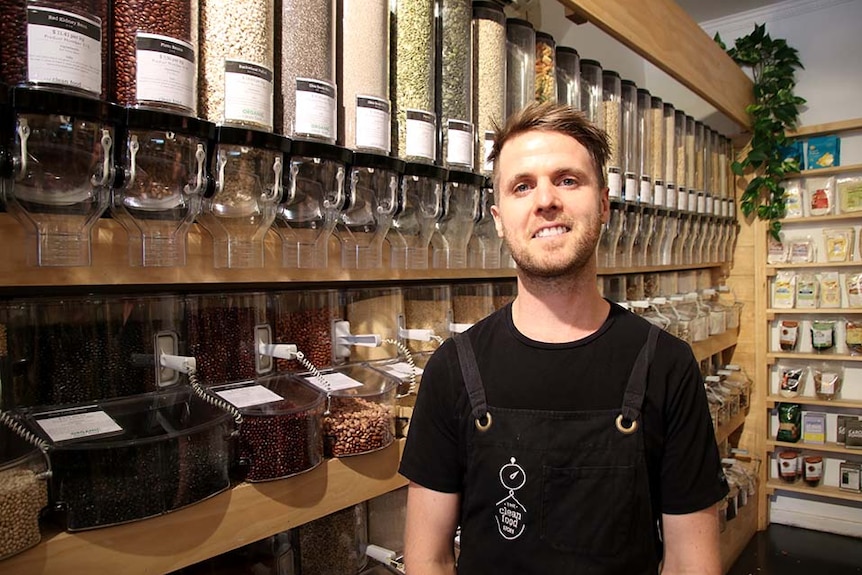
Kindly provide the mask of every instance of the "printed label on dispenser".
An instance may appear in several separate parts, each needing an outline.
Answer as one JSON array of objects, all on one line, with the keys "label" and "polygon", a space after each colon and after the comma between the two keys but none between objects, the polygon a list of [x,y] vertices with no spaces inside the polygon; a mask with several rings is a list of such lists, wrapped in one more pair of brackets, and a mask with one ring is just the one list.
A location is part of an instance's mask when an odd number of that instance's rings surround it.
[{"label": "printed label on dispenser", "polygon": [[45,8],[27,8],[27,65],[28,81],[35,83],[48,83],[74,87],[97,95],[101,94],[102,74],[101,39],[101,20],[95,17],[85,18],[65,11]]},{"label": "printed label on dispenser", "polygon": [[56,416],[39,419],[37,423],[54,442],[60,442],[119,433],[124,430],[106,413],[100,409],[87,412]]},{"label": "printed label on dispenser", "polygon": [[472,169],[473,159],[473,128],[471,123],[454,120],[448,120],[447,125],[447,147],[446,160],[449,165],[456,165],[468,167]]},{"label": "printed label on dispenser", "polygon": [[406,156],[419,157],[428,159],[433,161],[435,158],[435,118],[434,114],[428,112],[417,110],[406,110],[406,148],[405,152]]},{"label": "printed label on dispenser", "polygon": [[640,202],[644,204],[652,205],[653,201],[652,193],[653,189],[652,184],[648,176],[642,176],[640,183]]},{"label": "printed label on dispenser", "polygon": [[665,186],[659,182],[655,182],[653,190],[653,203],[657,206],[662,207],[666,207],[665,190]]},{"label": "printed label on dispenser", "polygon": [[697,194],[693,191],[688,191],[687,206],[688,211],[693,212],[697,212]]},{"label": "printed label on dispenser", "polygon": [[241,408],[275,402],[285,399],[276,393],[265,387],[260,385],[254,385],[245,387],[218,391],[215,393],[236,407]]},{"label": "printed label on dispenser", "polygon": [[195,88],[196,76],[194,48],[189,44],[173,38],[153,34],[137,33],[136,38],[136,101],[162,102],[179,106],[191,110],[195,109]]},{"label": "printed label on dispenser", "polygon": [[620,199],[622,196],[622,177],[619,168],[611,167],[608,168],[607,183],[609,190],[609,198],[614,199]]},{"label": "printed label on dispenser", "polygon": [[705,213],[708,215],[714,215],[714,198],[710,195],[705,196]]},{"label": "printed label on dispenser", "polygon": [[273,72],[267,68],[253,63],[234,60],[225,60],[225,78],[224,123],[251,123],[272,128],[273,120]]},{"label": "printed label on dispenser", "polygon": [[704,192],[699,192],[696,197],[696,207],[697,213],[701,214],[705,214],[706,210],[706,200]]},{"label": "printed label on dispenser", "polygon": [[625,173],[625,200],[631,202],[636,202],[638,199],[638,192],[639,190],[638,183],[634,174],[632,173]]},{"label": "printed label on dispenser", "polygon": [[[392,364],[378,366],[381,370],[400,379],[410,378],[410,376],[414,373],[414,369],[408,362],[400,362]],[[416,375],[419,376],[423,374],[423,369],[417,366],[416,365],[415,370]]]},{"label": "printed label on dispenser", "polygon": [[294,134],[315,136],[329,140],[335,140],[336,112],[336,89],[332,84],[318,80],[297,78],[296,83],[295,106],[295,121]]},{"label": "printed label on dispenser", "polygon": [[488,173],[492,172],[494,166],[493,162],[487,161],[493,149],[494,141],[494,131],[485,131],[483,142],[484,164],[484,171]]},{"label": "printed label on dispenser", "polygon": [[687,191],[683,188],[679,188],[677,194],[677,205],[679,210],[688,210],[688,195]]},{"label": "printed label on dispenser", "polygon": [[391,148],[391,124],[390,105],[388,101],[370,96],[356,96],[356,127],[355,144],[356,148],[379,150],[388,154]]},{"label": "printed label on dispenser", "polygon": [[334,391],[360,387],[364,384],[342,373],[334,372],[325,374],[323,377],[308,377],[307,380],[314,385],[325,391]]}]

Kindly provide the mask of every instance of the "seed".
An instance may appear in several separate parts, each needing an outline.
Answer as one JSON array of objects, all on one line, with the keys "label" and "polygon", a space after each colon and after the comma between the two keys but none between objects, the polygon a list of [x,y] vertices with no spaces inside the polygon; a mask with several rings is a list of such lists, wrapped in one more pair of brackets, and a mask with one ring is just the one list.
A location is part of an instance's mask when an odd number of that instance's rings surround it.
[{"label": "seed", "polygon": [[474,21],[473,52],[474,65],[473,88],[473,114],[477,125],[479,144],[476,148],[476,168],[487,174],[491,171],[486,169],[485,144],[486,134],[493,134],[494,126],[501,124],[505,113],[506,75],[506,36],[505,17],[502,11],[488,8],[476,9]]},{"label": "seed", "polygon": [[298,527],[298,532],[301,573],[305,575],[327,575],[359,573],[365,564],[364,545],[367,541],[365,509],[364,504],[359,504],[331,514]]},{"label": "seed", "polygon": [[446,162],[472,168],[473,157],[461,157],[457,153],[450,155],[448,120],[455,120],[472,124],[472,47],[471,29],[472,23],[472,0],[442,0],[440,7],[440,18],[442,45],[439,53],[441,72],[441,111],[441,129],[443,136],[443,150],[442,159]]},{"label": "seed", "polygon": [[18,466],[0,470],[0,559],[13,555],[37,544],[41,539],[39,524],[40,512],[48,503],[46,482],[38,478],[33,470]]}]

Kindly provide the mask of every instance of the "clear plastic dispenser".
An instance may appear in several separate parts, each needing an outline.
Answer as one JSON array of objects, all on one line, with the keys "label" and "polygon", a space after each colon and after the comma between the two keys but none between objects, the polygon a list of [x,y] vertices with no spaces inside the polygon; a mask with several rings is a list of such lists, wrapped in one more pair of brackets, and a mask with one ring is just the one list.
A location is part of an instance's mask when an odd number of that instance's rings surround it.
[{"label": "clear plastic dispenser", "polygon": [[174,295],[133,297],[123,296],[106,297],[82,296],[55,298],[13,299],[0,308],[0,324],[5,327],[4,347],[0,349],[0,378],[3,382],[1,405],[6,409],[44,405],[71,404],[139,394],[156,390],[162,385],[176,381],[180,376],[160,369],[153,359],[158,350],[173,354],[182,331],[183,301]]},{"label": "clear plastic dispenser", "polygon": [[473,113],[478,133],[478,144],[476,148],[475,169],[489,176],[493,168],[486,160],[493,144],[494,126],[502,123],[505,117],[506,79],[506,18],[502,8],[496,2],[475,0],[473,6]]},{"label": "clear plastic dispenser", "polygon": [[109,91],[111,100],[123,106],[153,108],[196,116],[198,104],[199,0],[116,0],[112,3],[111,65],[112,77]]},{"label": "clear plastic dispenser", "polygon": [[429,265],[429,245],[437,223],[443,212],[443,191],[448,176],[447,170],[433,166],[407,162],[401,184],[400,206],[387,237],[391,247],[390,266],[394,269],[427,269]]},{"label": "clear plastic dispenser", "polygon": [[490,208],[495,202],[492,182],[489,178],[485,178],[481,192],[479,220],[473,226],[473,232],[468,245],[468,267],[476,269],[498,269],[502,267],[501,258],[502,239],[498,235],[495,222]]},{"label": "clear plastic dispenser", "polygon": [[221,126],[217,131],[216,140],[210,152],[210,165],[214,180],[213,190],[204,201],[198,221],[213,237],[214,268],[261,268],[264,262],[264,238],[275,218],[278,203],[282,196],[284,163],[283,154],[289,150],[290,140],[264,132]]},{"label": "clear plastic dispenser", "polygon": [[6,211],[6,198],[7,190],[10,190],[12,185],[11,172],[12,167],[11,156],[11,144],[14,138],[14,122],[9,101],[9,94],[7,86],[0,82],[0,211]]},{"label": "clear plastic dispenser", "polygon": [[13,87],[11,95],[15,118],[15,133],[12,151],[13,185],[6,193],[7,210],[24,226],[28,236],[28,263],[40,266],[86,266],[91,264],[91,233],[93,226],[108,206],[111,186],[115,175],[112,151],[115,140],[115,125],[118,118],[118,109],[98,101],[71,95]]},{"label": "clear plastic dispenser", "polygon": [[282,266],[289,268],[326,268],[328,264],[329,242],[342,211],[348,206],[345,185],[345,177],[348,166],[352,159],[352,152],[344,148],[318,142],[304,141],[294,141],[291,148],[291,158],[283,200],[278,206],[275,230],[282,239]]},{"label": "clear plastic dispenser", "polygon": [[609,189],[609,197],[613,199],[624,197],[623,190],[625,183],[623,171],[627,157],[624,147],[627,141],[623,120],[622,89],[621,78],[617,72],[610,70],[602,70],[602,92],[601,117],[604,122],[603,126],[608,135],[610,149],[606,167],[606,182]]},{"label": "clear plastic dispenser", "polygon": [[196,359],[197,374],[203,386],[209,386],[253,379],[274,371],[274,358],[259,353],[260,344],[275,343],[272,337],[271,317],[266,294],[257,292],[189,295],[186,299],[186,331],[188,355]]},{"label": "clear plastic dispenser", "polygon": [[334,364],[394,358],[398,356],[403,340],[401,336],[404,326],[404,302],[401,288],[357,288],[342,291],[344,315],[344,321],[336,325],[333,330],[333,348]]},{"label": "clear plastic dispenser", "polygon": [[514,280],[502,280],[494,282],[492,285],[493,299],[493,306],[495,310],[498,310],[512,302],[517,297],[517,282]]},{"label": "clear plastic dispenser", "polygon": [[417,335],[407,339],[406,344],[412,353],[428,352],[436,350],[443,341],[450,335],[451,313],[451,288],[447,285],[428,285],[407,287],[402,288],[404,301],[404,328],[408,334]]},{"label": "clear plastic dispenser", "polygon": [[[367,523],[365,503],[345,508],[305,524],[296,529],[294,546],[299,557],[296,573],[305,575],[359,574],[367,564],[365,550],[367,546]],[[294,571],[289,571],[283,575],[293,575]]]},{"label": "clear plastic dispenser", "polygon": [[541,31],[536,31],[535,81],[535,101],[541,103],[550,102],[557,103],[556,71],[557,67],[556,56],[556,43],[552,35]]},{"label": "clear plastic dispenser", "polygon": [[338,76],[337,88],[340,104],[337,109],[344,116],[339,118],[339,142],[351,149],[377,153],[388,154],[391,148],[390,74],[390,11],[389,0],[341,0],[339,16],[342,20],[337,27],[339,52],[338,56],[343,61],[336,69]]},{"label": "clear plastic dispenser", "polygon": [[292,476],[316,468],[323,460],[322,429],[326,395],[318,388],[310,385],[302,379],[286,375],[272,375],[252,381],[212,387],[210,391],[236,407],[242,415],[236,452],[239,461],[234,462],[243,480],[251,482],[265,481]]},{"label": "clear plastic dispenser", "polygon": [[581,109],[588,119],[597,126],[604,127],[603,100],[603,81],[602,83],[603,69],[599,61],[588,59],[581,59],[580,64],[581,94]]},{"label": "clear plastic dispenser", "polygon": [[106,99],[108,51],[108,3],[100,0],[26,0],[3,2],[3,25],[0,31],[0,81],[10,86],[25,86],[54,91],[60,91],[95,98]]},{"label": "clear plastic dispenser", "polygon": [[340,213],[336,233],[341,243],[341,266],[346,269],[380,269],[383,265],[382,253],[384,241],[391,226],[398,207],[400,186],[405,164],[400,160],[386,156],[356,152],[353,156],[348,179],[345,185],[347,198],[345,210]]},{"label": "clear plastic dispenser", "polygon": [[474,154],[475,130],[472,101],[473,77],[472,0],[437,0],[437,44],[435,57],[439,69],[438,76],[439,80],[437,98],[440,136],[438,140],[442,145],[441,153],[437,156],[440,164],[465,170],[472,170],[474,165]]},{"label": "clear plastic dispenser", "polygon": [[437,118],[435,111],[436,68],[435,63],[435,0],[390,0],[391,43],[390,90],[394,113],[392,128],[392,145],[394,155],[405,161],[433,164],[436,159]]},{"label": "clear plastic dispenser", "polygon": [[[278,132],[292,138],[317,140],[335,144],[337,135],[336,103],[336,0],[281,0],[277,5],[281,9],[280,20],[284,25],[275,27],[281,31],[280,53],[281,105],[282,117],[276,120]],[[377,63],[369,59],[363,68],[368,69]],[[374,35],[378,35],[383,31],[376,31]]]},{"label": "clear plastic dispenser", "polygon": [[507,40],[507,61],[506,72],[507,76],[506,107],[506,117],[510,116],[535,100],[535,76],[536,33],[532,24],[525,20],[513,18],[508,18],[506,22]]},{"label": "clear plastic dispenser", "polygon": [[200,211],[202,200],[210,181],[207,171],[207,149],[214,135],[214,124],[189,117],[137,109],[128,109],[125,125],[120,135],[117,150],[118,165],[122,170],[121,184],[113,189],[111,213],[125,228],[130,238],[129,255],[132,265],[155,266],[182,266],[186,263],[187,234],[192,223]]},{"label": "clear plastic dispenser", "polygon": [[[37,545],[41,540],[39,520],[43,510],[48,504],[47,462],[46,457],[39,448],[22,438],[10,428],[0,424],[0,560],[4,559]],[[4,413],[1,417],[17,428],[19,423]]]},{"label": "clear plastic dispenser", "polygon": [[480,175],[469,172],[449,170],[447,183],[444,195],[443,212],[436,225],[436,233],[432,236],[433,256],[433,267],[439,269],[462,269],[467,267],[468,253],[467,248],[475,225],[481,214],[480,210],[481,188],[484,178]]},{"label": "clear plastic dispenser", "polygon": [[568,105],[577,109],[581,109],[581,100],[580,57],[576,49],[570,47],[557,45],[556,50],[556,75],[557,97],[559,103]]},{"label": "clear plastic dispenser", "polygon": [[188,386],[177,386],[172,388],[128,398],[108,400],[60,408],[35,408],[24,411],[23,415],[31,431],[49,444],[48,451],[52,467],[51,498],[57,508],[64,512],[66,530],[76,531],[119,524],[156,516],[185,507],[211,497],[229,487],[229,442],[235,423],[229,412],[194,394]]},{"label": "clear plastic dispenser", "polygon": [[453,321],[449,331],[456,333],[464,331],[494,311],[494,291],[493,284],[489,282],[455,284],[451,286],[452,297],[452,309]]}]

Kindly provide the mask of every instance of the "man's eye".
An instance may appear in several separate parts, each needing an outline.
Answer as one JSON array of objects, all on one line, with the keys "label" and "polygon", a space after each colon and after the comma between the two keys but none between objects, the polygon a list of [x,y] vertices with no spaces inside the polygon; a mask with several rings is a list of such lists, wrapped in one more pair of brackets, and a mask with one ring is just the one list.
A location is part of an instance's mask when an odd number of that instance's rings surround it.
[{"label": "man's eye", "polygon": [[577,179],[572,177],[566,177],[561,180],[561,185],[566,186],[576,186],[578,183]]},{"label": "man's eye", "polygon": [[520,183],[515,186],[514,191],[517,193],[521,193],[525,192],[529,190],[529,186],[525,183]]}]

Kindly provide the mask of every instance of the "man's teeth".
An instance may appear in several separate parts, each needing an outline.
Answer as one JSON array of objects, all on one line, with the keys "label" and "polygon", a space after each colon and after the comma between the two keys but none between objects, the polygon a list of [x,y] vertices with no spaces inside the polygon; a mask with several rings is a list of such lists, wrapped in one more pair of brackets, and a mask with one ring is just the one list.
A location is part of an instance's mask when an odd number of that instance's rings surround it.
[{"label": "man's teeth", "polygon": [[564,226],[558,226],[551,228],[546,228],[539,231],[534,236],[538,238],[546,237],[563,234],[567,232],[567,228]]}]

